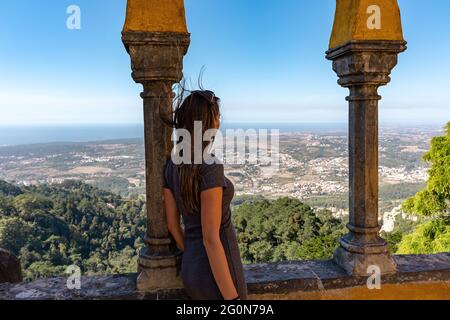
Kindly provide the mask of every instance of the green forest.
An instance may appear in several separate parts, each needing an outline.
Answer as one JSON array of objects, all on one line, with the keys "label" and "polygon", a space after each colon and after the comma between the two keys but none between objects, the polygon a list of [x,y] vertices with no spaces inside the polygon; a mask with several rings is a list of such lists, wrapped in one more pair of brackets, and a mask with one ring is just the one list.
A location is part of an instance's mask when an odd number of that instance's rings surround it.
[{"label": "green forest", "polygon": [[288,198],[283,198],[272,201],[262,200],[242,204],[234,209],[234,223],[236,228],[242,258],[244,263],[251,263],[290,260],[317,259],[329,259],[337,247],[339,238],[346,233],[345,225],[339,220],[334,218],[329,210],[323,210],[317,211],[296,199]]},{"label": "green forest", "polygon": [[[68,266],[74,264],[81,267],[84,274],[124,273],[136,271],[137,251],[142,247],[146,221],[144,200],[138,197],[125,198],[81,182],[67,181],[59,185],[43,185],[31,187],[18,187],[0,180],[0,247],[10,251],[20,258],[26,279],[63,274]],[[285,198],[271,201],[260,198],[239,199],[235,202],[233,219],[237,230],[243,261],[247,263],[299,259],[323,259],[330,258],[337,245],[339,237],[345,233],[345,226],[340,220],[334,219],[328,210],[317,211],[295,199]]]},{"label": "green forest", "polygon": [[146,218],[143,198],[124,198],[80,182],[68,181],[59,185],[44,185],[33,187],[19,187],[0,181],[0,247],[10,251],[20,258],[26,279],[63,274],[67,266],[74,264],[80,267],[85,274],[130,272],[136,271],[136,249],[143,245],[142,236],[145,231]]},{"label": "green forest", "polygon": [[415,215],[419,217],[419,222],[410,233],[402,233],[397,228],[390,238],[392,243],[397,249],[396,253],[401,254],[429,254],[443,252],[450,252],[450,121],[446,127],[445,134],[432,139],[429,152],[424,154],[423,159],[431,165],[429,172],[429,177],[426,187],[414,196],[406,200],[403,205],[403,210],[410,215]]},{"label": "green forest", "polygon": [[[67,266],[74,264],[81,267],[84,274],[126,273],[136,271],[137,252],[142,246],[146,226],[145,199],[138,196],[124,197],[78,181],[67,181],[61,184],[20,187],[0,180],[0,247],[10,251],[20,258],[26,279],[63,274]],[[337,246],[339,238],[346,233],[345,222],[334,218],[329,210],[316,210],[296,199],[288,198],[269,200],[259,197],[237,197],[233,203],[233,219],[238,235],[239,245],[244,263],[310,259],[329,259]],[[429,152],[424,155],[424,160],[430,164],[429,179],[424,189],[403,203],[404,215],[398,215],[394,231],[383,235],[388,240],[391,252],[399,254],[426,254],[450,251],[450,123],[448,123],[445,135],[433,138]]]}]

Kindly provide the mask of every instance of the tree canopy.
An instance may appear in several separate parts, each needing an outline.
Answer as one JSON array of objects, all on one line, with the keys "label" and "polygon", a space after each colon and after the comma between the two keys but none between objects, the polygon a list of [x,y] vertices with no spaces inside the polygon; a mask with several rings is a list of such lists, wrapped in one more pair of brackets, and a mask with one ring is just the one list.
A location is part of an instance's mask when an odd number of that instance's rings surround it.
[{"label": "tree canopy", "polygon": [[450,252],[450,144],[450,121],[446,126],[445,135],[436,137],[432,139],[430,149],[424,156],[423,159],[431,164],[429,172],[429,177],[426,188],[422,190],[408,200],[403,204],[403,208],[407,213],[427,217],[428,221],[421,224],[411,233],[402,237],[401,241],[398,245],[398,254],[428,254],[444,252]]},{"label": "tree canopy", "polygon": [[142,238],[145,232],[146,217],[143,198],[135,197],[125,198],[96,188],[81,182],[67,181],[60,185],[44,185],[20,188],[0,181],[0,247],[10,251],[20,258],[26,279],[32,279],[38,277],[62,274],[68,265],[76,264],[86,273],[107,273],[130,272],[136,270],[136,252],[143,244]]},{"label": "tree canopy", "polygon": [[450,121],[446,126],[446,134],[432,139],[430,150],[422,158],[431,165],[429,172],[429,177],[426,188],[422,190],[404,203],[403,207],[406,212],[413,214],[418,214],[428,216],[439,214],[444,214],[448,215],[450,206]]},{"label": "tree canopy", "polygon": [[329,259],[338,245],[338,240],[346,231],[344,224],[338,219],[333,218],[331,212],[326,210],[317,211],[296,199],[288,198],[283,198],[272,201],[264,200],[241,204],[234,209],[234,223],[237,231],[242,259],[246,263],[253,263],[274,261],[308,259]]},{"label": "tree canopy", "polygon": [[[137,197],[124,198],[81,182],[67,181],[59,185],[44,185],[28,187],[18,187],[5,183],[0,184],[0,247],[11,251],[20,258],[27,279],[63,274],[67,266],[75,264],[80,267],[85,274],[96,274],[134,272],[136,268],[137,250],[142,247],[146,224],[144,199]],[[238,239],[243,261],[247,263],[302,259],[329,259],[338,244],[338,240],[345,232],[344,224],[326,210],[317,211],[296,199],[284,198],[272,201],[261,198],[242,199],[234,207],[233,219],[238,233]]]}]

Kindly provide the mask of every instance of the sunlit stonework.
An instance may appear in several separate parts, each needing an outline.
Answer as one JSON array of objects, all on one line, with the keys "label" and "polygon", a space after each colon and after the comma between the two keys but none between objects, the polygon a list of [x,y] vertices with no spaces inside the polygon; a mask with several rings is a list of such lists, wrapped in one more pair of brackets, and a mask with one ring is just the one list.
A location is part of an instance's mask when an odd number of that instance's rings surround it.
[{"label": "sunlit stonework", "polygon": [[[334,24],[329,46],[330,49],[346,43],[353,40],[403,40],[403,34],[399,7],[396,0],[336,0],[336,11]],[[377,27],[372,27],[373,19],[379,19]]]}]

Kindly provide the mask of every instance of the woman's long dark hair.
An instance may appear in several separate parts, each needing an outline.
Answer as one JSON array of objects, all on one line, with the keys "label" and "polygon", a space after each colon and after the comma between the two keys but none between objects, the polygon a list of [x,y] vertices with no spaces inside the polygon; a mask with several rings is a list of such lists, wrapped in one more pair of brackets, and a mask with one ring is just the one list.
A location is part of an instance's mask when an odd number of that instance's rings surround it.
[{"label": "woman's long dark hair", "polygon": [[[220,118],[220,108],[219,104],[220,100],[212,91],[203,90],[191,91],[187,90],[180,84],[180,91],[174,101],[174,111],[169,115],[162,116],[162,120],[170,127],[176,129],[186,129],[194,140],[194,125],[197,120],[202,123],[202,137],[207,130],[214,129]],[[192,139],[191,148],[191,157],[192,163],[183,163],[177,166],[180,182],[180,187],[183,204],[187,212],[194,214],[200,212],[200,165],[193,162],[194,158],[194,144]],[[202,159],[204,150],[208,147],[209,143],[202,140]]]}]

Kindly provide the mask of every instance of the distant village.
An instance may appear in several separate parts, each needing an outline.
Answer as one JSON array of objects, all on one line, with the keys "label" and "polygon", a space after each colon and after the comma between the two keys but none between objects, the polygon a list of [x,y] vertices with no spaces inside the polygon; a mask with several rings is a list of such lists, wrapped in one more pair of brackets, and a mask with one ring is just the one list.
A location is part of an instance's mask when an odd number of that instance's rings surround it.
[{"label": "distant village", "polygon": [[[347,138],[345,132],[317,133],[285,132],[280,135],[279,166],[263,165],[254,162],[225,166],[227,175],[235,184],[237,196],[277,198],[287,196],[310,202],[316,207],[329,209],[337,216],[349,215],[344,203],[348,193],[348,163]],[[56,184],[69,180],[79,179],[110,191],[119,192],[123,195],[145,193],[145,180],[143,148],[142,140],[122,141],[74,143],[56,150],[51,144],[32,148],[28,146],[0,147],[0,179],[26,186],[45,183]],[[406,184],[419,187],[427,180],[427,164],[422,161],[422,155],[427,150],[430,138],[437,133],[431,130],[426,132],[415,129],[399,131],[388,131],[380,136],[380,164],[379,168],[380,186],[389,185],[401,187]],[[394,209],[402,199],[390,205],[383,214]],[[341,202],[334,204],[336,198]],[[234,154],[241,157],[246,155]]]}]

